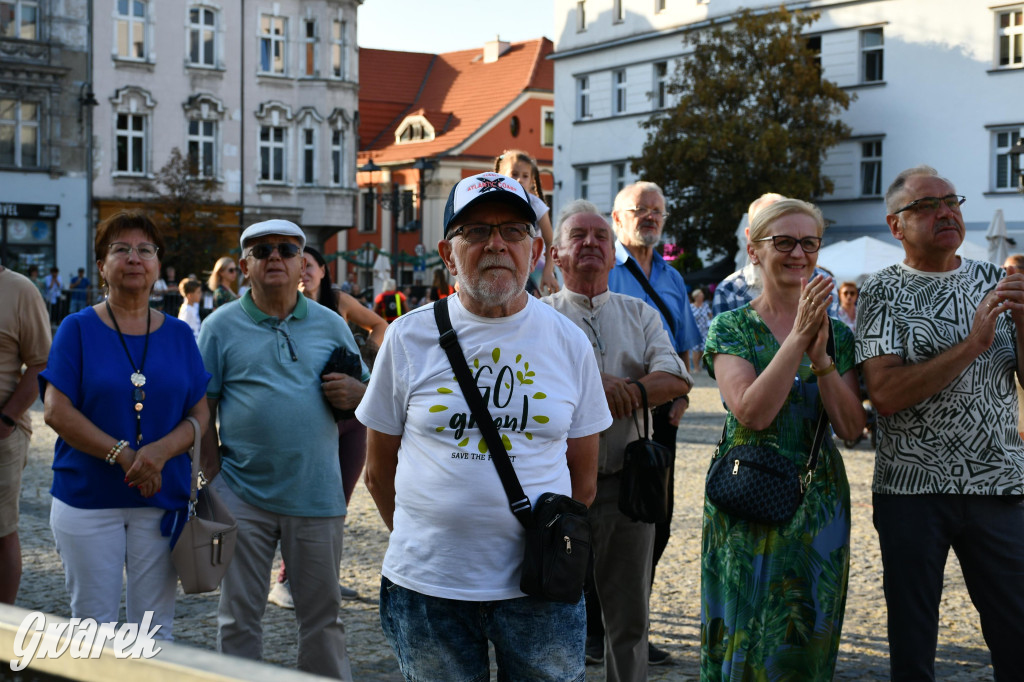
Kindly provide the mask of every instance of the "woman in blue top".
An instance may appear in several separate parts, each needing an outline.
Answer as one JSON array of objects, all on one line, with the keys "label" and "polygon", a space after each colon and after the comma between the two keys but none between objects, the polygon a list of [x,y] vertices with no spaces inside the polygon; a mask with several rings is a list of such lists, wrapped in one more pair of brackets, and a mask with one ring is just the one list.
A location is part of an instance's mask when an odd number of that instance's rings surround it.
[{"label": "woman in blue top", "polygon": [[189,496],[191,469],[187,451],[193,441],[193,429],[186,416],[196,417],[204,431],[210,418],[204,392],[210,375],[205,371],[192,332],[186,324],[149,308],[149,294],[158,276],[163,239],[150,219],[141,213],[121,212],[104,221],[96,230],[95,253],[99,272],[108,289],[107,300],[65,318],[56,334],[46,369],[39,377],[46,422],[58,433],[53,468],[51,525],[64,568],[73,617],[92,618],[101,623],[118,621],[123,574],[127,574],[126,622],[142,624],[147,611],[152,611],[150,626],[160,626],[154,637],[171,640],[177,577],[170,556],[171,540],[183,524]]}]

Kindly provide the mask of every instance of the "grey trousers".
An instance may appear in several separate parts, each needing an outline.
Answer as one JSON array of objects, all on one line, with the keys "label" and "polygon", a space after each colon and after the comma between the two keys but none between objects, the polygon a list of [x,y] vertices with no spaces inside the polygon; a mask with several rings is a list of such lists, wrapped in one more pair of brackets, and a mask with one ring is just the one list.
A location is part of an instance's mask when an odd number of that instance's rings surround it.
[{"label": "grey trousers", "polygon": [[338,614],[341,602],[338,580],[343,541],[344,517],[299,517],[276,514],[247,504],[232,492],[220,476],[212,484],[236,518],[239,530],[235,554],[222,583],[218,614],[218,651],[254,660],[262,660],[262,620],[270,587],[268,580],[278,540],[287,566],[299,632],[297,666],[300,670],[342,680],[352,680],[346,648],[346,632]]},{"label": "grey trousers", "polygon": [[619,476],[598,479],[597,494],[588,514],[592,529],[595,586],[601,603],[605,637],[606,678],[608,682],[633,682],[647,679],[648,663],[648,618],[655,525],[631,520],[618,510]]}]

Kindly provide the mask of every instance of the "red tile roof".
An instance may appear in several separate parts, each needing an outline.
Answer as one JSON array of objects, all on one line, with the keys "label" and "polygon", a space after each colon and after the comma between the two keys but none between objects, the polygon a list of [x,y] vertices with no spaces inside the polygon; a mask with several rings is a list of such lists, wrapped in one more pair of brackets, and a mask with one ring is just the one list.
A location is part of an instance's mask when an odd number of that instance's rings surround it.
[{"label": "red tile roof", "polygon": [[[489,122],[526,90],[553,91],[553,64],[545,58],[553,51],[553,43],[545,38],[511,44],[495,63],[483,63],[483,48],[431,55],[427,54],[366,49],[360,51],[360,158],[372,157],[376,163],[394,162],[435,155],[457,147]],[[405,117],[414,113],[422,114],[435,128],[435,140],[394,144],[394,133]]]}]

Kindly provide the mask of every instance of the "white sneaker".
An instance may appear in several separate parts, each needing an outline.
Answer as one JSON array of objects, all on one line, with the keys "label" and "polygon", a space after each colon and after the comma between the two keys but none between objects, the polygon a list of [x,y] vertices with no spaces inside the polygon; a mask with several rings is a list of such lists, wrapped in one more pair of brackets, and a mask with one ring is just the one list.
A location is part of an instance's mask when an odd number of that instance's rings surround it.
[{"label": "white sneaker", "polygon": [[268,602],[285,609],[294,609],[294,603],[287,582],[276,582],[268,595]]}]

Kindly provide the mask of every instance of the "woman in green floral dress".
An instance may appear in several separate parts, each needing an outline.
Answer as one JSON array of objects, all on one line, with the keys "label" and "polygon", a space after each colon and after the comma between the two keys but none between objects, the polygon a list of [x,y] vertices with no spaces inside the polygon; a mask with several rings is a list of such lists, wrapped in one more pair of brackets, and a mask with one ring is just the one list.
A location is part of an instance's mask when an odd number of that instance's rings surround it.
[{"label": "woman in green floral dress", "polygon": [[[844,613],[849,563],[850,513],[849,487],[843,463],[830,437],[826,437],[811,483],[794,518],[779,526],[752,523],[728,514],[705,499],[703,522],[701,662],[701,680],[830,680],[833,675]],[[834,285],[831,279],[813,275],[824,224],[819,209],[805,202],[786,198],[759,211],[752,222],[747,250],[761,277],[764,291],[747,306],[716,316],[708,333],[705,360],[710,375],[716,378],[728,409],[725,440],[716,457],[738,444],[771,445],[805,471],[821,403],[837,435],[854,440],[866,424],[854,369],[853,335],[843,323],[833,321],[837,357],[827,355],[828,326],[827,309]]]}]

